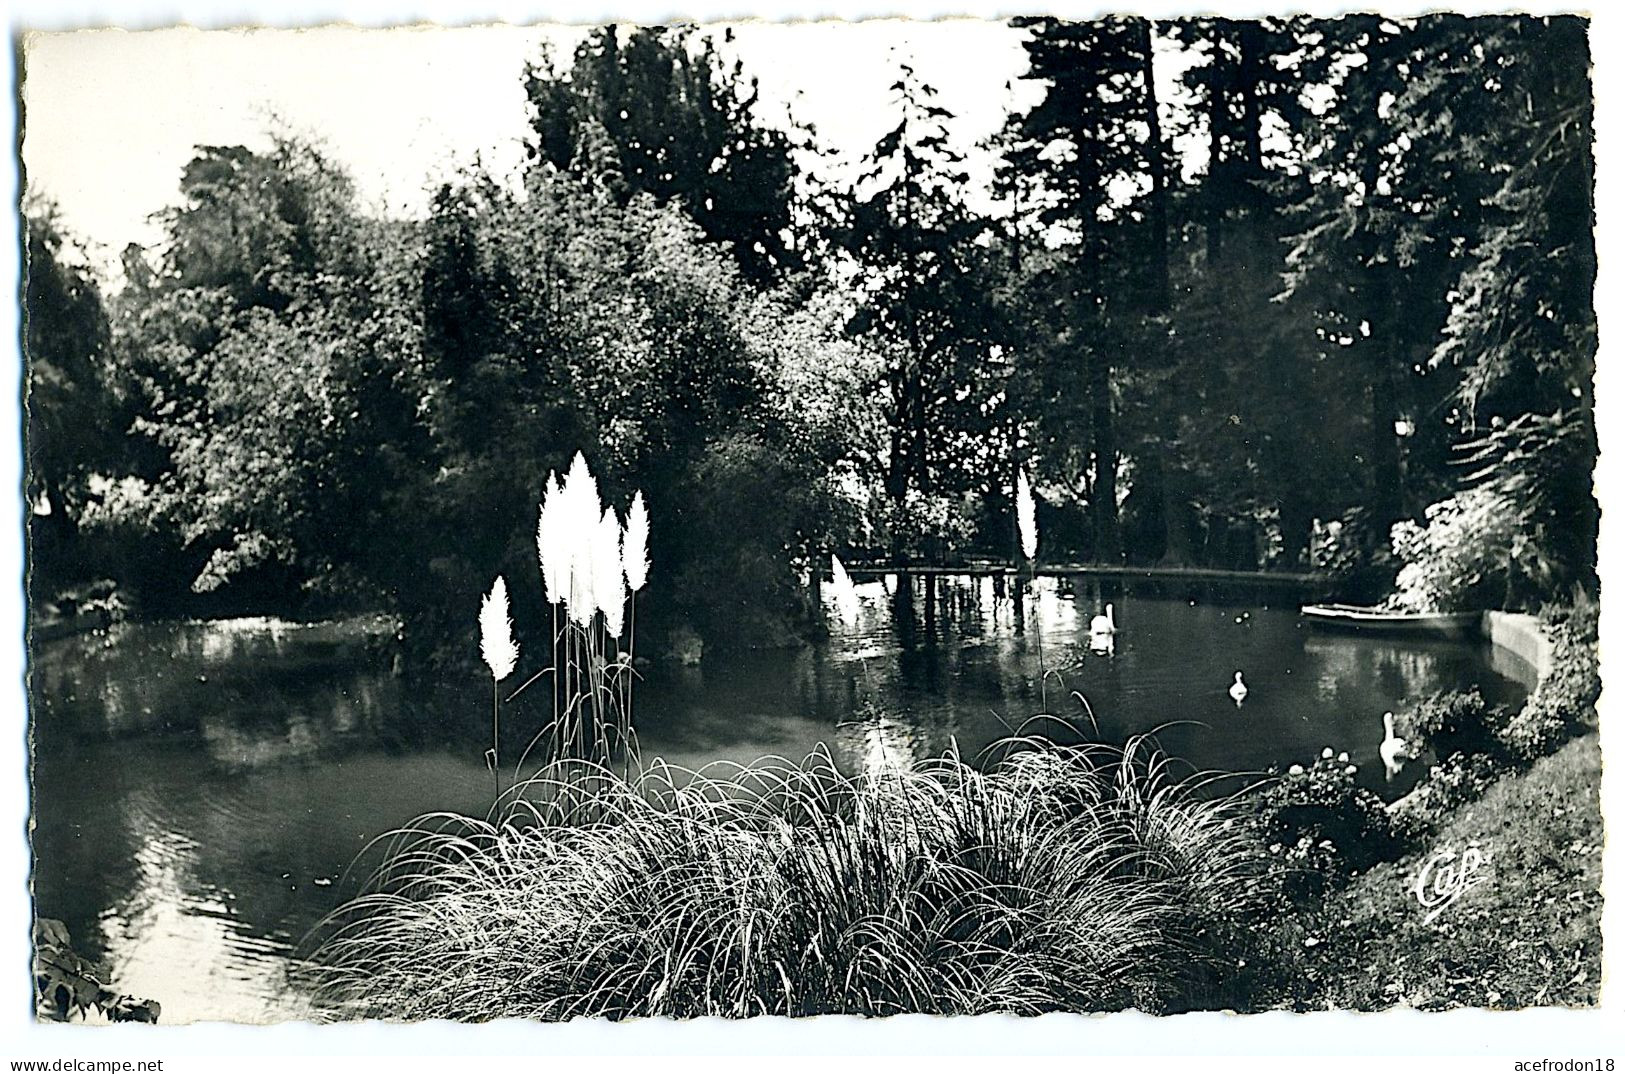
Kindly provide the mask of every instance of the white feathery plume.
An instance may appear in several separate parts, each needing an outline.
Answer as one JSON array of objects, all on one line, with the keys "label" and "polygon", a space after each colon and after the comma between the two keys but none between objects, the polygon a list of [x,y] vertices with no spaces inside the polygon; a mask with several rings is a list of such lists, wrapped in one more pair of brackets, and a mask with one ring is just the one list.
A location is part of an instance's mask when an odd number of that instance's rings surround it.
[{"label": "white feathery plume", "polygon": [[831,555],[832,577],[832,594],[836,607],[837,613],[843,624],[849,628],[856,625],[860,608],[860,602],[853,582],[837,556]]},{"label": "white feathery plume", "polygon": [[604,613],[606,629],[612,636],[619,637],[623,628],[626,591],[622,565],[621,528],[613,508],[605,508],[597,526],[592,548],[593,592],[597,607]]},{"label": "white feathery plume", "polygon": [[649,568],[648,553],[649,519],[643,495],[639,490],[633,498],[625,529],[622,554],[625,577],[630,590],[635,593],[646,585]]},{"label": "white feathery plume", "polygon": [[571,619],[581,626],[589,625],[596,607],[593,589],[593,544],[602,509],[595,480],[589,471],[582,454],[577,452],[563,486],[566,508],[564,525],[568,551],[568,611]]},{"label": "white feathery plume", "polygon": [[518,660],[519,650],[512,633],[512,625],[509,615],[509,601],[504,578],[497,576],[491,590],[482,600],[479,616],[481,653],[496,681],[500,682],[512,673]]},{"label": "white feathery plume", "polygon": [[1016,496],[1017,521],[1023,553],[1028,560],[1035,559],[1038,546],[1038,537],[1034,497],[1026,475],[1024,471],[1018,473]]},{"label": "white feathery plume", "polygon": [[573,458],[565,483],[566,487],[573,487],[584,500],[598,501],[598,492],[596,480],[590,471],[583,454],[579,450]]},{"label": "white feathery plume", "polygon": [[538,555],[544,587],[544,598],[552,603],[563,603],[567,597],[568,582],[567,575],[569,556],[561,541],[564,532],[562,511],[563,495],[557,475],[550,470],[539,512],[537,538]]},{"label": "white feathery plume", "polygon": [[551,489],[544,486],[544,494],[538,506],[538,516],[536,534],[536,552],[543,588],[544,602],[557,603],[557,589],[555,585],[554,571],[549,561],[549,542],[553,528],[550,524]]}]

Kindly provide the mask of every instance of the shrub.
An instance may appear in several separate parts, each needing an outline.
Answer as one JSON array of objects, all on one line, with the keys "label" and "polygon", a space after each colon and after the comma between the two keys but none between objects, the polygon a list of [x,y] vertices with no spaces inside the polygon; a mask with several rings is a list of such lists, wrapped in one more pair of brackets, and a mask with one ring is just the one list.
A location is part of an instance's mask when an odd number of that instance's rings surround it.
[{"label": "shrub", "polygon": [[1426,507],[1424,525],[1406,520],[1393,525],[1392,549],[1401,566],[1395,580],[1394,602],[1397,607],[1419,611],[1455,611],[1507,605],[1511,598],[1514,550],[1526,546],[1505,504],[1491,490],[1470,489]]},{"label": "shrub", "polygon": [[1499,742],[1513,756],[1524,762],[1529,762],[1553,752],[1567,738],[1566,729],[1567,720],[1563,711],[1543,697],[1538,689],[1521,710],[1509,719],[1506,725],[1499,730]]},{"label": "shrub", "polygon": [[1583,601],[1574,608],[1548,613],[1546,628],[1553,647],[1551,669],[1518,712],[1486,705],[1478,690],[1430,695],[1400,716],[1406,737],[1431,748],[1442,759],[1414,792],[1390,809],[1397,830],[1419,839],[1453,809],[1480,796],[1499,775],[1507,761],[1522,765],[1551,753],[1593,721],[1600,688],[1596,656],[1596,605]]},{"label": "shrub", "polygon": [[672,599],[664,610],[672,628],[686,624],[715,649],[782,646],[798,642],[817,609],[810,606],[794,561],[825,545],[828,532],[851,524],[836,514],[837,499],[827,477],[797,466],[783,449],[754,437],[736,433],[712,443],[671,502],[682,504],[683,527],[670,537],[672,553],[681,566],[671,584]]},{"label": "shrub", "polygon": [[1426,839],[1452,811],[1468,802],[1479,798],[1504,771],[1502,764],[1488,754],[1456,752],[1431,768],[1428,777],[1408,795],[1389,807],[1391,825],[1407,844]]},{"label": "shrub", "polygon": [[1510,718],[1504,708],[1488,706],[1478,687],[1462,691],[1444,691],[1429,695],[1398,714],[1396,722],[1411,746],[1429,748],[1436,757],[1448,757],[1457,753],[1493,752],[1498,748],[1497,731]]},{"label": "shrub", "polygon": [[500,821],[426,819],[400,844],[363,896],[337,912],[314,959],[317,992],[333,1015],[452,1019],[935,1013],[1081,1011],[1180,1006],[1195,981],[1233,957],[1224,940],[1250,912],[1249,855],[1228,801],[1201,800],[1168,778],[1156,754],[1133,743],[1127,753],[1047,745],[1015,751],[984,774],[951,755],[914,771],[888,768],[849,779],[820,752],[798,768],[756,766],[725,775],[683,775],[658,764],[633,782],[582,767],[536,782]]},{"label": "shrub", "polygon": [[1503,771],[1493,758],[1483,754],[1454,753],[1430,770],[1428,787],[1441,808],[1450,809],[1480,797]]},{"label": "shrub", "polygon": [[1344,754],[1332,756],[1329,748],[1310,767],[1295,765],[1263,790],[1257,815],[1262,839],[1271,854],[1289,870],[1293,878],[1287,889],[1291,896],[1301,898],[1322,894],[1325,888],[1392,856],[1403,842],[1380,796],[1355,784],[1357,769]]},{"label": "shrub", "polygon": [[1597,507],[1591,489],[1596,452],[1593,431],[1584,408],[1550,414],[1527,413],[1464,446],[1468,487],[1426,508],[1426,523],[1400,522],[1392,530],[1393,551],[1403,564],[1394,585],[1397,605],[1414,610],[1452,610],[1491,607],[1532,608],[1574,586],[1586,586],[1594,581]]},{"label": "shrub", "polygon": [[1336,519],[1316,523],[1315,536],[1311,543],[1310,563],[1314,568],[1335,578],[1338,591],[1363,600],[1376,600],[1391,589],[1395,568],[1388,533],[1379,532],[1366,508],[1353,506]]}]

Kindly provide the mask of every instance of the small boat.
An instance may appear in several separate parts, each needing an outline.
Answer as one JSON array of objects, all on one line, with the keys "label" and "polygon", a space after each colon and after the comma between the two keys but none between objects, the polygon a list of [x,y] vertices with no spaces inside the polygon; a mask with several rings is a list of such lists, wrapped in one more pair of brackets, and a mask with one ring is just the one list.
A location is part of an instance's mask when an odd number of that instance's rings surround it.
[{"label": "small boat", "polygon": [[1480,624],[1481,612],[1440,613],[1426,612],[1401,612],[1372,607],[1338,604],[1303,605],[1301,615],[1312,625],[1326,628],[1390,634],[1450,637],[1462,637],[1478,633]]}]

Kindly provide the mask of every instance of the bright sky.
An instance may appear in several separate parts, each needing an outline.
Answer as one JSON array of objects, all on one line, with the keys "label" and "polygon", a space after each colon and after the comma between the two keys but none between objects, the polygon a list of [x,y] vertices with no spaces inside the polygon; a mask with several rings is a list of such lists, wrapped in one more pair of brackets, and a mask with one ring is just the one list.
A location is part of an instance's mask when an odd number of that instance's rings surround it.
[{"label": "bright sky", "polygon": [[[56,200],[70,229],[97,247],[97,260],[112,262],[125,244],[158,239],[150,214],[175,202],[180,171],[198,144],[262,144],[271,116],[318,137],[351,172],[366,207],[393,215],[422,213],[434,186],[477,158],[501,175],[519,166],[528,129],[521,68],[548,44],[565,60],[587,30],[556,25],[384,30],[336,27],[308,30],[103,30],[31,34],[26,39],[23,158],[31,188]],[[953,132],[964,151],[999,127],[1014,101],[1026,105],[1038,92],[1029,82],[1005,89],[1026,70],[1020,34],[1002,23],[967,20],[912,22],[892,20],[860,23],[747,23],[734,26],[737,54],[761,82],[764,119],[777,123],[789,107],[838,156],[826,166],[839,175],[895,122],[885,104],[899,58],[908,58],[958,119]]]}]

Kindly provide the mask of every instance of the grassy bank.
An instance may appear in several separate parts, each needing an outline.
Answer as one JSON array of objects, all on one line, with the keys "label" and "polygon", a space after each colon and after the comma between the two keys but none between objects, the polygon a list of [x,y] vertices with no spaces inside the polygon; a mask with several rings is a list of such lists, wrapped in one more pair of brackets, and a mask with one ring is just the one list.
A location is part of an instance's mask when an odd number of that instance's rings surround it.
[{"label": "grassy bank", "polygon": [[1403,736],[1440,759],[1411,795],[1389,806],[1353,786],[1333,759],[1297,768],[1261,793],[1266,836],[1288,866],[1288,909],[1267,939],[1274,974],[1260,974],[1254,1002],[1263,1007],[1370,1009],[1399,1005],[1423,1009],[1596,1004],[1600,987],[1601,821],[1596,605],[1586,602],[1543,617],[1553,662],[1537,687],[1517,711],[1488,706],[1475,689],[1421,699],[1399,715]]},{"label": "grassy bank", "polygon": [[453,1019],[933,1013],[1082,1011],[1189,1007],[1211,994],[1214,967],[1234,956],[1237,923],[1248,919],[1251,856],[1226,803],[1202,800],[1166,777],[1161,761],[1143,745],[1128,752],[1034,745],[982,773],[952,756],[920,769],[842,778],[823,756],[798,769],[679,781],[658,770],[635,785],[610,775],[533,786],[502,824],[458,822],[412,834],[363,900],[345,908],[319,952],[318,993],[335,1016]]},{"label": "grassy bank", "polygon": [[[1480,798],[1457,809],[1424,846],[1395,861],[1378,864],[1326,899],[1322,906],[1293,916],[1283,927],[1283,937],[1296,951],[1298,983],[1284,999],[1290,1006],[1367,1009],[1399,1005],[1427,1009],[1457,1006],[1519,1008],[1534,1005],[1591,1005],[1597,1002],[1600,979],[1601,854],[1603,831],[1599,799],[1601,753],[1595,731],[1572,741],[1526,770],[1505,772]],[[1462,850],[1475,840],[1486,856],[1481,883],[1466,890],[1429,924],[1413,890],[1419,873],[1440,850]]]}]

